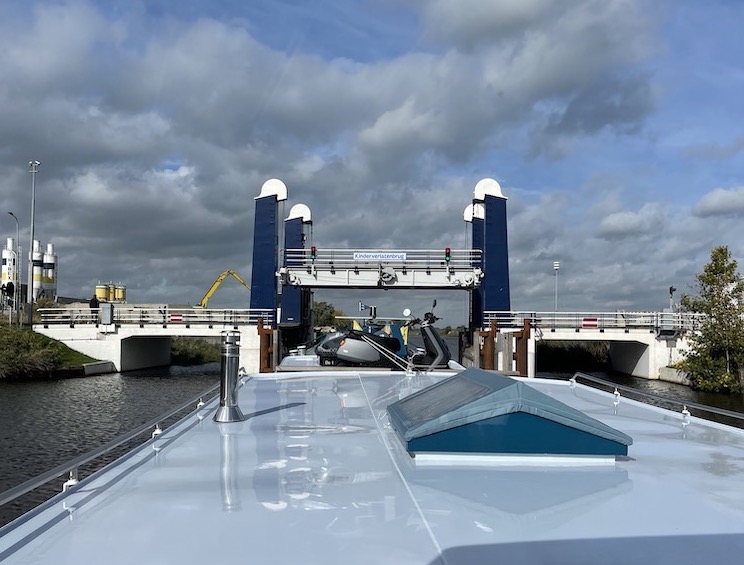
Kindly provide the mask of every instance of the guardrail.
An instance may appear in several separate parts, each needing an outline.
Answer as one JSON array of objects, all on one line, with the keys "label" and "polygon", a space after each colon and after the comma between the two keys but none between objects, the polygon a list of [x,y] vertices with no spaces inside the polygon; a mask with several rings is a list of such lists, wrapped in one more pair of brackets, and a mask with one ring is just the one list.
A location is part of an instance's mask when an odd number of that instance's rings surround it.
[{"label": "guardrail", "polygon": [[576,330],[589,329],[606,330],[604,329],[621,330],[646,329],[650,331],[665,332],[694,331],[700,328],[705,315],[696,313],[644,312],[627,312],[623,311],[609,312],[530,312],[508,311],[504,312],[486,311],[484,315],[484,323],[491,325],[495,324],[497,328],[522,328],[525,320],[529,320],[533,328],[548,329],[572,329]]},{"label": "guardrail", "polygon": [[198,396],[179,405],[168,412],[161,415],[124,434],[118,436],[107,443],[93,450],[79,456],[19,485],[0,493],[0,506],[12,501],[27,493],[36,489],[65,474],[69,474],[69,478],[64,487],[73,485],[78,482],[78,471],[81,466],[95,460],[128,442],[132,441],[152,429],[153,430],[151,438],[156,438],[162,431],[160,424],[190,407],[195,406],[194,410],[198,410],[205,405],[204,398],[212,399],[220,385],[215,385]]},{"label": "guardrail", "polygon": [[667,408],[667,405],[674,406],[677,408],[682,408],[681,412],[689,414],[689,408],[737,420],[737,427],[744,427],[744,413],[738,412],[690,401],[670,397],[640,390],[632,387],[619,384],[581,372],[577,372],[571,377],[570,381],[576,382],[580,379],[608,388],[610,391],[614,389],[618,395],[621,391],[629,395],[629,397],[636,397],[645,403],[652,401],[662,408]]},{"label": "guardrail", "polygon": [[[213,326],[224,325],[233,327],[243,325],[257,325],[259,319],[263,321],[263,325],[273,325],[275,315],[272,309],[216,309],[153,307],[139,307],[122,304],[115,304],[113,310],[113,324],[120,325],[138,325],[142,327],[149,325],[190,325]],[[38,310],[41,320],[41,324],[45,326],[66,324],[72,327],[78,324],[101,324],[101,308],[43,308]]]},{"label": "guardrail", "polygon": [[329,249],[313,247],[309,249],[285,249],[285,265],[289,268],[311,268],[375,270],[382,266],[387,266],[397,269],[427,270],[425,269],[444,270],[448,267],[455,269],[470,269],[482,266],[482,251],[477,249],[460,250],[447,248],[435,250],[413,249],[388,250],[368,249]]}]

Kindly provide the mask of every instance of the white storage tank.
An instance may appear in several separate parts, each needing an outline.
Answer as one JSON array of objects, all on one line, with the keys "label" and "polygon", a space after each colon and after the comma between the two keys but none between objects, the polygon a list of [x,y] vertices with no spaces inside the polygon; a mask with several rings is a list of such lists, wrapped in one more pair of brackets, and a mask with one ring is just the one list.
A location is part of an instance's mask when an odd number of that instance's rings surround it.
[{"label": "white storage tank", "polygon": [[50,242],[46,247],[46,251],[43,256],[43,263],[42,267],[43,277],[43,282],[42,286],[45,296],[51,299],[55,299],[57,294],[56,273],[57,256],[54,252],[54,246]]},{"label": "white storage tank", "polygon": [[33,293],[33,303],[41,296],[43,289],[43,259],[44,255],[41,248],[41,244],[39,240],[34,240],[33,243],[32,259],[33,279],[32,287]]},{"label": "white storage tank", "polygon": [[15,261],[14,258],[14,238],[7,238],[6,247],[2,249],[2,268],[0,276],[0,284],[5,284],[10,281],[15,281],[13,274],[12,266]]}]

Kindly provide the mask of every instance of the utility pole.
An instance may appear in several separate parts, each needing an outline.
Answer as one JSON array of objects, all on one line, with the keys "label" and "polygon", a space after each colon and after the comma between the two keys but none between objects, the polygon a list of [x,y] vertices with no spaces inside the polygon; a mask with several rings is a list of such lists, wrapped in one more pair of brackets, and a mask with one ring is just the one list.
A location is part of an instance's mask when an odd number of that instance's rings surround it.
[{"label": "utility pole", "polygon": [[560,261],[553,261],[553,267],[555,274],[555,294],[554,311],[557,312],[558,310],[558,275],[560,267]]},{"label": "utility pole", "polygon": [[31,211],[30,224],[30,237],[27,286],[27,297],[28,311],[27,320],[30,326],[33,321],[33,305],[34,301],[33,280],[33,260],[34,240],[35,218],[35,200],[36,176],[38,172],[38,168],[41,163],[37,160],[29,161],[30,172],[32,176]]},{"label": "utility pole", "polygon": [[16,225],[15,256],[15,262],[14,266],[15,275],[13,303],[13,309],[16,315],[16,321],[20,326],[20,308],[19,299],[21,295],[22,268],[21,253],[19,234],[19,220],[13,212],[8,212],[9,215],[14,218]]}]

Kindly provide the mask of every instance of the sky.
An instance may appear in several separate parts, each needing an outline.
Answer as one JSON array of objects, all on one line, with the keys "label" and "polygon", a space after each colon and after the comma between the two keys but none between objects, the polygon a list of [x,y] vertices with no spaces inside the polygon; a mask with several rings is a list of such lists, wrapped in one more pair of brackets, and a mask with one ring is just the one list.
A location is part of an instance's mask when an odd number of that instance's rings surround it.
[{"label": "sky", "polygon": [[[221,272],[231,268],[250,281],[255,198],[266,179],[279,178],[288,186],[288,205],[306,203],[313,215],[313,240],[318,247],[381,249],[462,249],[468,244],[463,213],[480,178],[496,178],[506,196],[512,309],[552,312],[557,288],[559,311],[659,310],[669,306],[669,287],[695,294],[695,279],[716,246],[726,245],[740,265],[744,256],[744,33],[744,3],[731,0],[329,0],[111,0],[107,2],[4,0],[0,9],[0,237],[15,237],[14,212],[20,221],[21,246],[28,251],[31,198],[30,160],[37,160],[35,238],[54,245],[58,258],[58,295],[89,298],[99,282],[123,282],[131,303],[196,304]],[[316,291],[316,296],[353,315],[359,301],[378,306],[378,313],[393,316],[406,306],[422,312],[436,297],[443,324],[459,325],[467,316],[467,295],[462,291]],[[210,307],[249,307],[248,290],[228,278],[209,302]]]}]

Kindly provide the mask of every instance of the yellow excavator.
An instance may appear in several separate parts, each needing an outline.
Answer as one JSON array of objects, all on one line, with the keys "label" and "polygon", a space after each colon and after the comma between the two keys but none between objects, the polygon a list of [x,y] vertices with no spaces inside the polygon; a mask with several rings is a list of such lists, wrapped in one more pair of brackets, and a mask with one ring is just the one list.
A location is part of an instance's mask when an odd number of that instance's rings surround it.
[{"label": "yellow excavator", "polygon": [[199,308],[206,308],[209,300],[214,293],[227,276],[233,276],[238,282],[244,286],[250,291],[250,287],[235,270],[227,270],[220,274],[196,307]]}]

